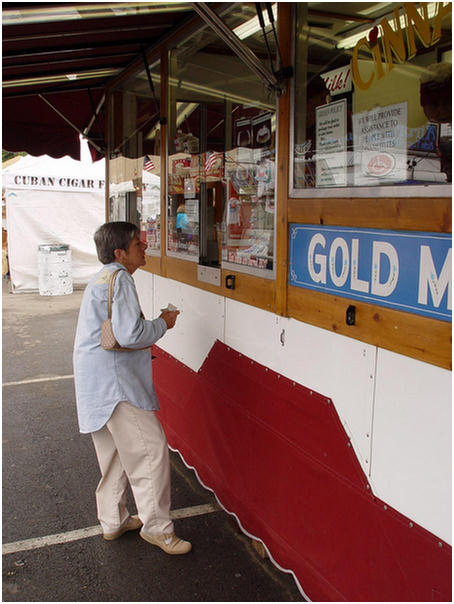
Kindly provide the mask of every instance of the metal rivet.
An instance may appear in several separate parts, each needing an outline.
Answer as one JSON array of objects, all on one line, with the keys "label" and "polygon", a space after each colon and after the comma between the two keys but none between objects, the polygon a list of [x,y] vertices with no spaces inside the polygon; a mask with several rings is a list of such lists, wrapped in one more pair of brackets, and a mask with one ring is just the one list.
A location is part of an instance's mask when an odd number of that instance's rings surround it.
[{"label": "metal rivet", "polygon": [[440,548],[444,546],[443,545],[442,542],[438,542],[438,545]]},{"label": "metal rivet", "polygon": [[294,387],[296,385],[295,382],[292,382],[292,386]]},{"label": "metal rivet", "polygon": [[409,524],[410,529],[411,528],[413,527],[413,523],[411,521]]},{"label": "metal rivet", "polygon": [[386,505],[384,505],[384,510],[387,510],[388,509]]},{"label": "metal rivet", "polygon": [[367,484],[366,487],[367,490],[370,490],[370,485]]},{"label": "metal rivet", "polygon": [[349,441],[347,444],[348,447],[351,447],[351,443]]},{"label": "metal rivet", "polygon": [[265,371],[268,372],[268,368],[266,366]]},{"label": "metal rivet", "polygon": [[280,379],[281,376],[278,374],[277,378]]}]

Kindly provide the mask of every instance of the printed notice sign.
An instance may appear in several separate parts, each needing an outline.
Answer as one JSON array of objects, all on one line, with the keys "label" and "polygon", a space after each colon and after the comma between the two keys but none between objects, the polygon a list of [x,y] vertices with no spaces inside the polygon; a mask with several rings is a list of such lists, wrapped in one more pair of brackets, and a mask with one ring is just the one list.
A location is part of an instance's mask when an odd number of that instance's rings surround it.
[{"label": "printed notice sign", "polygon": [[198,223],[199,219],[199,203],[198,199],[185,199],[185,212],[189,220],[195,222],[193,223]]},{"label": "printed notice sign", "polygon": [[354,157],[354,184],[370,186],[405,181],[407,177],[407,102],[376,108],[366,112],[354,114],[352,119],[353,127]]},{"label": "printed notice sign", "polygon": [[346,186],[347,182],[346,131],[346,99],[316,107],[316,187]]},{"label": "printed notice sign", "polygon": [[289,284],[366,302],[447,321],[451,320],[452,298],[452,242],[449,234],[361,229],[290,224]]}]

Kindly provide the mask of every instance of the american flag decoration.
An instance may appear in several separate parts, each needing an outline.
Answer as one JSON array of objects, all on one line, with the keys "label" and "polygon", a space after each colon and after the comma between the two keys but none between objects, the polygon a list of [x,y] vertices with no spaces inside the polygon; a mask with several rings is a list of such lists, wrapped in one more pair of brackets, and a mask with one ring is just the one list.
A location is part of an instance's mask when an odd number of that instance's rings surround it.
[{"label": "american flag decoration", "polygon": [[207,172],[211,170],[211,169],[215,164],[218,158],[218,154],[214,152],[212,152],[209,154],[207,153],[205,164],[205,172]]},{"label": "american flag decoration", "polygon": [[143,169],[146,171],[150,172],[155,169],[155,166],[153,162],[149,156],[147,154],[144,158],[144,162]]}]

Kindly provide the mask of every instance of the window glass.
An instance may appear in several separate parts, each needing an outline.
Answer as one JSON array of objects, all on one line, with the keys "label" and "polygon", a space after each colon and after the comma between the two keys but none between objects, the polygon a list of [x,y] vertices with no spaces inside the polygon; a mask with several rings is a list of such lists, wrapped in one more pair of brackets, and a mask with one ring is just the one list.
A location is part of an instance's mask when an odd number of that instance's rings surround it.
[{"label": "window glass", "polygon": [[160,139],[159,100],[160,83],[159,64],[149,67],[153,85],[152,92],[147,73],[143,70],[127,80],[110,97],[110,133],[109,166],[110,177],[109,220],[130,220],[140,227],[141,237],[148,245],[146,254],[160,254],[160,162],[159,143]]},{"label": "window glass", "polygon": [[312,192],[334,188],[441,184],[451,183],[451,68],[451,3],[352,3],[336,4],[336,12],[331,12],[329,3],[297,3],[296,8],[296,22],[293,148],[293,190]]},{"label": "window glass", "polygon": [[[253,72],[209,29],[205,27],[170,52],[169,102],[168,219],[167,249],[169,253],[180,255],[208,266],[233,266],[242,270],[272,276],[274,265],[275,134],[275,98]],[[234,28],[255,18],[255,7],[233,2],[229,13],[223,15],[224,21]],[[256,27],[246,34],[245,43],[267,55],[262,33]]]}]

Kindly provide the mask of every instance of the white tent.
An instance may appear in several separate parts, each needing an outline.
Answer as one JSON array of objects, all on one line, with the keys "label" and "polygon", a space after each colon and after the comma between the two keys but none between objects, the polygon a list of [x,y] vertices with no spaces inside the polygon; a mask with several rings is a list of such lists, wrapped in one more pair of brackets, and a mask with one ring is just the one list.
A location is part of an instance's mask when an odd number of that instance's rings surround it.
[{"label": "white tent", "polygon": [[38,249],[41,244],[68,245],[71,250],[73,283],[75,287],[85,285],[101,266],[97,258],[93,235],[95,231],[105,220],[105,159],[94,163],[82,155],[83,161],[76,161],[69,157],[54,159],[48,156],[35,157],[26,156],[3,170],[3,187],[6,199],[8,246],[8,254],[13,292],[37,291],[39,274],[38,261]]}]

